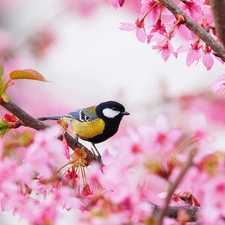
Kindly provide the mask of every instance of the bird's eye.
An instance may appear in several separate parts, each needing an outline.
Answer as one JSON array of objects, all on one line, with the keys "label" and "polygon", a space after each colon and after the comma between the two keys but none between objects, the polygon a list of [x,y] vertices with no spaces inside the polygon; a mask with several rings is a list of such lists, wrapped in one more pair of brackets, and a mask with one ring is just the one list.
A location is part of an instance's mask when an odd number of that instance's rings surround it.
[{"label": "bird's eye", "polygon": [[111,109],[115,111],[116,109],[116,107],[112,107]]}]

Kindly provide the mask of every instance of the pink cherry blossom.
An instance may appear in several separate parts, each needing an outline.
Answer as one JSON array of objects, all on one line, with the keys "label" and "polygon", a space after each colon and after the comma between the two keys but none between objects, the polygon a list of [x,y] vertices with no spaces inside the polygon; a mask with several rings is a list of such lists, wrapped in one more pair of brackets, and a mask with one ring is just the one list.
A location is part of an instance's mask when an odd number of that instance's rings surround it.
[{"label": "pink cherry blossom", "polygon": [[188,51],[187,57],[186,60],[186,65],[188,66],[192,65],[196,60],[198,64],[198,62],[202,56],[203,55],[201,51],[199,50],[203,47],[201,46],[203,45],[199,44],[199,40],[198,39],[195,43],[188,45],[184,46],[180,46],[177,50],[177,51],[175,52],[180,53]]},{"label": "pink cherry blossom", "polygon": [[[88,174],[88,178],[91,182],[91,186],[96,188],[95,189],[94,193],[99,193],[98,194],[99,200],[92,207],[91,211],[95,211],[104,212],[107,220],[100,221],[95,219],[92,214],[87,215],[89,224],[120,224],[121,222],[126,223],[131,222],[135,224],[139,224],[143,218],[149,217],[151,214],[151,208],[149,208],[148,199],[148,195],[144,190],[142,185],[139,186],[141,180],[144,179],[144,176],[140,176],[142,171],[139,167],[140,164],[136,162],[134,157],[130,157],[131,160],[124,161],[124,156],[128,157],[130,153],[128,149],[122,152],[122,157],[119,153],[115,157],[111,157],[110,154],[104,155],[102,156],[108,158],[107,161],[111,160],[111,163],[106,166],[103,173],[99,170],[99,166],[95,165],[90,169]],[[89,197],[90,202],[94,198],[96,198],[95,195]],[[104,203],[107,199],[107,203],[106,207],[103,207]],[[115,162],[117,162],[117,166],[115,167]],[[115,206],[112,209],[111,205]]]},{"label": "pink cherry blossom", "polygon": [[160,3],[154,0],[142,0],[141,2],[142,6],[140,12],[140,13],[142,16],[146,16],[146,14],[148,14],[151,10],[151,15],[153,22],[153,23],[157,21],[159,17],[161,10],[163,7]]},{"label": "pink cherry blossom", "polygon": [[213,137],[208,131],[207,133],[206,122],[206,117],[203,115],[198,115],[197,117],[196,115],[194,119],[193,117],[193,127],[194,125],[193,134],[193,139],[197,141],[199,144],[203,144],[205,149],[206,149],[208,144],[213,141],[214,138]]},{"label": "pink cherry blossom", "polygon": [[[155,36],[155,33],[159,33],[161,35],[166,35],[167,31],[166,33],[166,28],[164,24],[163,24],[161,20],[159,20],[152,26],[154,27],[150,30],[150,34],[154,34]],[[153,38],[156,40],[157,40],[157,38]]]},{"label": "pink cherry blossom", "polygon": [[192,65],[196,60],[198,64],[199,59],[202,57],[202,54],[199,50],[195,49],[192,48],[192,50],[191,48],[187,55],[186,61],[186,65],[188,66]]},{"label": "pink cherry blossom", "polygon": [[178,25],[177,28],[179,33],[182,38],[184,38],[184,40],[188,41],[192,41],[193,37],[193,34],[185,25],[181,24],[182,25]]},{"label": "pink cherry blossom", "polygon": [[144,25],[144,22],[137,19],[135,23],[136,24],[125,23],[121,23],[121,26],[119,28],[120,30],[131,31],[135,31],[136,36],[139,41],[141,42],[145,42],[147,37]]},{"label": "pink cherry blossom", "polygon": [[[57,140],[52,142],[51,140],[54,140],[60,133],[60,129],[58,126],[45,131],[47,132],[38,133],[35,137],[35,139],[33,143],[29,146],[25,160],[25,163],[29,164],[37,172],[46,178],[50,178],[52,175],[52,167],[56,167],[61,161],[62,163],[62,157],[64,149],[64,146],[61,141]],[[57,151],[55,150],[58,149]]]},{"label": "pink cherry blossom", "polygon": [[225,176],[221,175],[214,179],[211,179],[202,187],[204,192],[204,199],[203,199],[201,215],[207,223],[212,224],[217,224],[217,222],[221,220],[222,219],[220,218],[225,216],[225,204],[223,200],[223,196],[225,195]]},{"label": "pink cherry blossom", "polygon": [[203,63],[207,69],[208,70],[210,70],[214,64],[214,62],[213,58],[209,52],[206,52],[203,56]]},{"label": "pink cherry blossom", "polygon": [[213,57],[211,56],[212,52],[212,50],[207,46],[209,45],[205,45],[205,48],[203,48],[204,55],[203,56],[203,63],[207,69],[208,70],[210,70],[212,67],[214,63]]},{"label": "pink cherry blossom", "polygon": [[176,57],[177,57],[177,53],[175,51],[174,53],[173,47],[170,41],[170,40],[165,37],[162,41],[158,42],[156,46],[155,44],[152,48],[152,49],[156,49],[157,51],[157,48],[159,52],[161,52],[163,60],[166,62],[167,61],[171,54],[175,56]]},{"label": "pink cherry blossom", "polygon": [[224,74],[220,76],[216,79],[216,81],[209,85],[209,88],[215,93],[224,94],[225,92],[225,74]]},{"label": "pink cherry blossom", "polygon": [[[192,0],[185,0],[187,1],[182,1],[179,5],[181,9],[182,9],[187,13],[194,19],[196,19],[201,16],[203,15],[203,14],[202,10],[201,5],[197,5],[200,3]],[[202,2],[201,3],[202,5]]]},{"label": "pink cherry blossom", "polygon": [[176,141],[178,141],[181,136],[182,133],[180,129],[178,128],[172,128],[171,130],[168,119],[163,115],[159,115],[156,119],[155,124],[156,122],[156,130],[155,134],[152,135],[152,140],[155,144],[156,149],[160,149],[163,151],[167,152],[173,149],[173,147]]}]

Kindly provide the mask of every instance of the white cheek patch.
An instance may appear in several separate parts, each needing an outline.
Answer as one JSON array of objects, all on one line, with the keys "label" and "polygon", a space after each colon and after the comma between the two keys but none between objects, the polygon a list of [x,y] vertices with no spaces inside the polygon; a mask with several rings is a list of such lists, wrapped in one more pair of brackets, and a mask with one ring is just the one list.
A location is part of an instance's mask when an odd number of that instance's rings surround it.
[{"label": "white cheek patch", "polygon": [[116,111],[109,108],[105,108],[103,111],[103,115],[108,118],[113,118],[120,114],[120,111]]}]

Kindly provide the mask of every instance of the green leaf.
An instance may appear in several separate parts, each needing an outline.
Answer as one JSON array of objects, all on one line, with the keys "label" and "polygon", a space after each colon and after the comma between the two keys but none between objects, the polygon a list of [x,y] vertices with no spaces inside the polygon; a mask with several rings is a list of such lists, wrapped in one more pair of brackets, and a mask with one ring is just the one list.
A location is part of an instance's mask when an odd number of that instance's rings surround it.
[{"label": "green leaf", "polygon": [[10,101],[8,94],[7,96],[6,92],[2,92],[4,93],[1,93],[1,98],[2,98],[4,102],[9,102],[9,99]]},{"label": "green leaf", "polygon": [[2,64],[0,62],[0,76],[3,76],[4,74],[4,68]]},{"label": "green leaf", "polygon": [[2,136],[9,131],[9,123],[8,123],[2,119],[0,119],[0,136]]},{"label": "green leaf", "polygon": [[9,130],[9,128],[7,129],[1,130],[0,128],[0,136],[4,136]]},{"label": "green leaf", "polygon": [[26,130],[21,133],[20,134],[17,139],[19,146],[27,146],[32,143],[34,136],[34,135],[30,130]]},{"label": "green leaf", "polygon": [[40,73],[34,70],[30,69],[27,69],[23,70],[16,70],[12,71],[9,75],[10,79],[14,80],[19,79],[28,79],[40,81],[44,82],[48,82]]},{"label": "green leaf", "polygon": [[3,80],[3,76],[0,76],[0,91],[4,90],[4,85],[5,85]]}]

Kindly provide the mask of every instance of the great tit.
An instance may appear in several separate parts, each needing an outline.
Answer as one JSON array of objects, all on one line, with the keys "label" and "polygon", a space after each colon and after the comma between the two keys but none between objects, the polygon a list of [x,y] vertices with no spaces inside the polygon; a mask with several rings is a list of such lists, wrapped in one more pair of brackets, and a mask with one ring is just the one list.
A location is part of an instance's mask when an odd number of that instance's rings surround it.
[{"label": "great tit", "polygon": [[115,101],[109,101],[98,104],[99,105],[86,108],[82,108],[63,116],[54,116],[37,118],[42,121],[47,120],[51,120],[68,119],[68,123],[70,123],[72,131],[80,138],[86,141],[91,142],[93,146],[97,153],[99,159],[101,162],[101,156],[95,145],[96,144],[104,141],[113,136],[117,131],[119,127],[120,122],[124,115],[131,115],[125,109],[123,105]]}]

